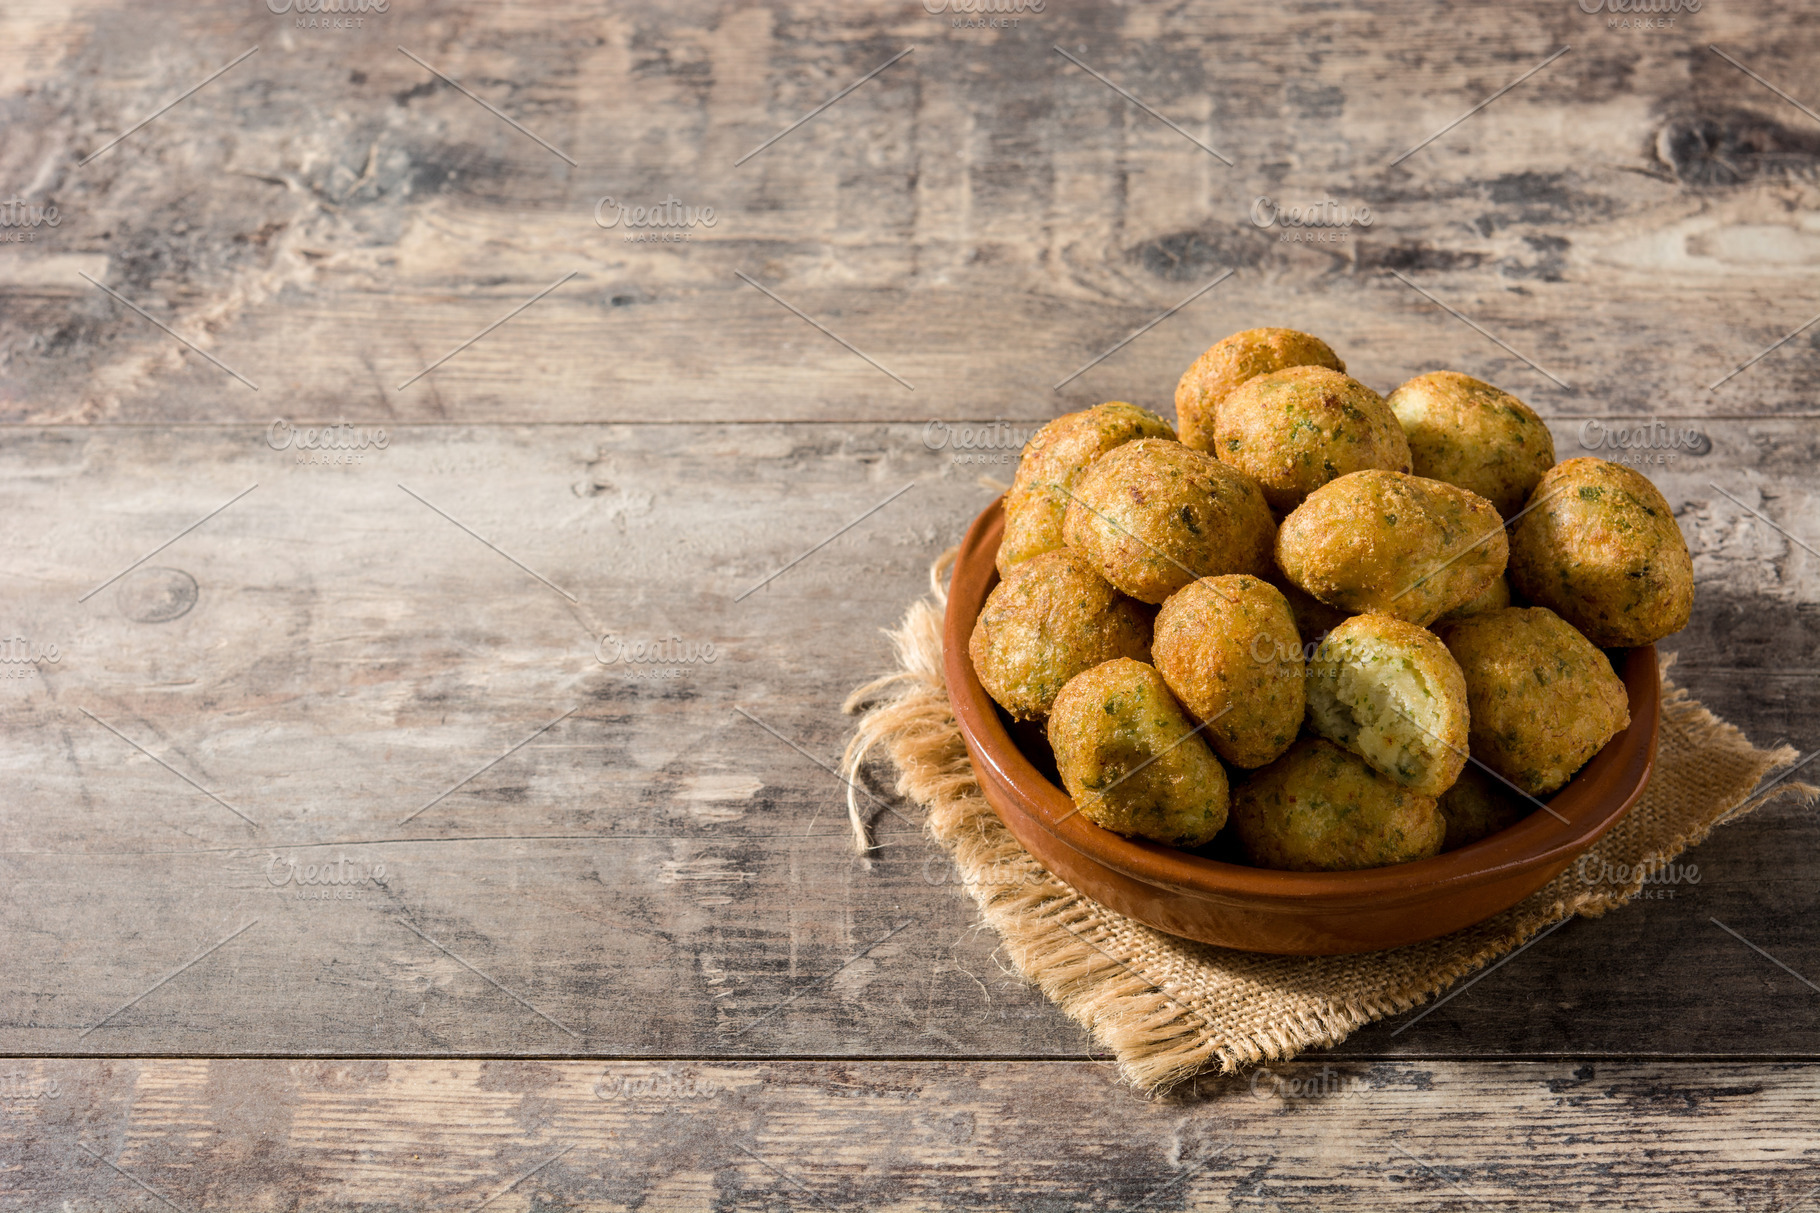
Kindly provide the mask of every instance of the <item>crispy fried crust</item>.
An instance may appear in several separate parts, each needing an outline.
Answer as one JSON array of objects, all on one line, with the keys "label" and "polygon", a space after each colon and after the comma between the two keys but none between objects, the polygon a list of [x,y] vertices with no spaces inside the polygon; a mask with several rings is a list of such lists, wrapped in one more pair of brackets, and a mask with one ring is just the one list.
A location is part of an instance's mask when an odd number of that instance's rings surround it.
[{"label": "crispy fried crust", "polygon": [[1280,755],[1296,738],[1305,711],[1302,645],[1290,606],[1278,590],[1247,574],[1200,579],[1175,592],[1163,605],[1157,617],[1152,649],[1157,670],[1197,725],[1210,721],[1202,734],[1222,759],[1238,767],[1260,767]]},{"label": "crispy fried crust", "polygon": [[1454,371],[1438,371],[1411,379],[1392,392],[1386,401],[1404,430],[1411,450],[1414,474],[1456,485],[1491,501],[1506,520],[1521,510],[1541,476],[1556,462],[1552,436],[1543,420],[1521,400],[1481,380]]},{"label": "crispy fried crust", "polygon": [[1304,656],[1312,654],[1313,645],[1331,629],[1350,617],[1352,613],[1320,601],[1295,584],[1274,563],[1263,578],[1281,592],[1289,605],[1304,643]]},{"label": "crispy fried crust", "polygon": [[1050,421],[1026,442],[1004,507],[1005,528],[996,563],[1001,576],[1019,562],[1062,546],[1062,527],[1069,491],[1087,465],[1112,448],[1140,438],[1174,439],[1176,433],[1160,416],[1126,402],[1109,402]]},{"label": "crispy fried crust", "polygon": [[1234,792],[1231,814],[1233,828],[1251,863],[1260,867],[1302,871],[1340,871],[1385,866],[1428,857],[1440,852],[1446,825],[1434,799],[1413,792],[1381,776],[1357,756],[1322,738],[1304,738],[1269,766],[1255,773]]},{"label": "crispy fried crust", "polygon": [[1536,803],[1522,797],[1475,765],[1468,765],[1454,784],[1440,797],[1439,806],[1446,821],[1446,835],[1442,850],[1453,850],[1480,840],[1506,828],[1527,816],[1538,807]]},{"label": "crispy fried crust", "polygon": [[1485,591],[1470,601],[1443,614],[1439,621],[1450,621],[1493,610],[1507,608],[1514,604],[1507,573],[1492,581]]},{"label": "crispy fried crust", "polygon": [[1119,658],[1073,677],[1056,699],[1048,724],[1048,735],[1063,783],[1083,816],[1116,833],[1188,848],[1212,841],[1228,817],[1229,793],[1225,770],[1185,716],[1158,672],[1143,662]]},{"label": "crispy fried crust", "polygon": [[1146,603],[1159,604],[1186,584],[1201,577],[1237,573],[1261,574],[1269,565],[1276,526],[1256,482],[1207,455],[1172,441],[1142,439],[1123,445],[1094,461],[1078,480],[1068,506],[1063,533],[1067,545],[1087,557],[1099,573],[1125,593]]},{"label": "crispy fried crust", "polygon": [[1533,507],[1512,526],[1510,574],[1514,590],[1536,605],[1548,607],[1601,647],[1634,647],[1654,642],[1687,626],[1695,591],[1689,550],[1666,499],[1641,472],[1601,459],[1585,457],[1562,462],[1544,475],[1532,494]]},{"label": "crispy fried crust", "polygon": [[1370,468],[1409,473],[1412,457],[1402,427],[1381,396],[1359,381],[1326,367],[1300,366],[1256,376],[1233,390],[1220,405],[1213,454],[1258,481],[1272,509],[1280,514],[1295,509],[1311,492],[1346,474]]},{"label": "crispy fried crust", "polygon": [[1604,653],[1550,609],[1535,607],[1491,611],[1437,627],[1438,634],[1458,662],[1466,682],[1471,725],[1469,748],[1471,755],[1530,795],[1541,796],[1558,789],[1614,736],[1629,725],[1628,695]]},{"label": "crispy fried crust", "polygon": [[1482,595],[1505,570],[1509,547],[1502,520],[1492,503],[1456,486],[1400,473],[1371,470],[1346,475],[1312,494],[1282,525],[1276,547],[1277,564],[1292,581],[1319,600],[1344,610],[1388,614],[1421,625]]},{"label": "crispy fried crust", "polygon": [[1031,558],[1016,567],[989,595],[970,635],[969,652],[982,686],[1015,719],[1036,719],[1045,716],[1062,687],[1077,674],[1115,657],[1148,658],[1151,633],[1149,613],[1140,605],[1119,593],[1073,551],[1061,549]]},{"label": "crispy fried crust", "polygon": [[1318,366],[1344,373],[1346,365],[1325,342],[1307,333],[1281,328],[1258,328],[1235,333],[1219,341],[1202,354],[1181,377],[1174,396],[1181,441],[1195,449],[1212,452],[1219,404],[1238,386],[1256,376],[1296,366]]}]

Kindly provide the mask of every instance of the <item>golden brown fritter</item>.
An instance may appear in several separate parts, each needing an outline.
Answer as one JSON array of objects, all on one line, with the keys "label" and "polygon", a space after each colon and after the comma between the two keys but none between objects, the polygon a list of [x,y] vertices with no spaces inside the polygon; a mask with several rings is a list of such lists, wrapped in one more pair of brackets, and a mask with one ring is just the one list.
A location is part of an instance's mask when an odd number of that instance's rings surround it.
[{"label": "golden brown fritter", "polygon": [[1506,608],[1514,604],[1507,574],[1502,575],[1492,581],[1484,592],[1470,601],[1442,615],[1439,621],[1449,621],[1488,611]]},{"label": "golden brown fritter", "polygon": [[1068,496],[1083,468],[1108,450],[1139,438],[1175,439],[1175,432],[1160,416],[1126,402],[1110,402],[1065,415],[1046,424],[1026,443],[1004,506],[1005,530],[996,561],[1001,576],[1020,561],[1063,546],[1062,527]]},{"label": "golden brown fritter", "polygon": [[1531,496],[1532,508],[1512,525],[1510,571],[1513,588],[1535,605],[1548,607],[1601,647],[1638,647],[1685,628],[1695,595],[1691,557],[1673,513],[1660,491],[1639,471],[1605,460],[1584,456],[1561,463],[1544,475]]},{"label": "golden brown fritter", "polygon": [[1335,626],[1351,617],[1352,613],[1320,601],[1295,584],[1274,564],[1264,575],[1264,579],[1283,594],[1289,605],[1304,643],[1304,658],[1311,656],[1316,642]]},{"label": "golden brown fritter", "polygon": [[1197,725],[1211,721],[1201,734],[1222,759],[1238,767],[1258,767],[1278,757],[1296,738],[1305,712],[1301,640],[1290,607],[1280,592],[1260,579],[1243,574],[1199,579],[1177,591],[1164,603],[1156,619],[1152,651],[1157,670]]},{"label": "golden brown fritter", "polygon": [[1284,521],[1277,540],[1276,560],[1288,578],[1321,601],[1348,611],[1390,614],[1421,626],[1482,595],[1504,571],[1509,548],[1503,521],[1491,503],[1467,491],[1441,482],[1394,472],[1371,470],[1349,474],[1315,492]]},{"label": "golden brown fritter", "polygon": [[1303,738],[1269,766],[1255,773],[1234,791],[1231,810],[1232,826],[1252,865],[1282,870],[1331,871],[1364,869],[1412,861],[1438,854],[1445,835],[1445,822],[1434,799],[1403,788],[1375,771],[1360,758],[1322,738]]},{"label": "golden brown fritter", "polygon": [[1181,710],[1157,671],[1143,662],[1119,658],[1073,677],[1055,700],[1047,731],[1063,783],[1082,816],[1113,832],[1183,847],[1198,847],[1212,840],[1228,818],[1229,792],[1225,770]]},{"label": "golden brown fritter", "polygon": [[1222,401],[1238,386],[1256,376],[1296,366],[1318,366],[1344,373],[1345,364],[1324,341],[1306,333],[1284,328],[1258,328],[1235,333],[1219,341],[1202,354],[1181,377],[1175,393],[1175,405],[1181,441],[1198,450],[1211,452],[1215,436],[1217,412]]},{"label": "golden brown fritter", "polygon": [[1456,485],[1491,501],[1506,520],[1522,509],[1539,479],[1556,460],[1552,436],[1543,420],[1518,398],[1480,380],[1454,371],[1438,371],[1413,378],[1392,392],[1386,401],[1402,425],[1411,451],[1414,474]]},{"label": "golden brown fritter", "polygon": [[1467,762],[1469,725],[1467,689],[1461,669],[1444,644],[1426,629],[1387,615],[1367,614],[1352,617],[1328,633],[1307,668],[1307,718],[1310,729],[1360,756],[1379,773],[1424,796],[1438,796],[1452,785]]},{"label": "golden brown fritter", "polygon": [[1342,373],[1322,367],[1300,366],[1256,376],[1233,390],[1220,405],[1213,454],[1258,481],[1272,509],[1280,514],[1294,509],[1314,490],[1348,473],[1372,468],[1407,473],[1412,469],[1409,445],[1395,416],[1377,392]]},{"label": "golden brown fritter", "polygon": [[1116,657],[1148,658],[1151,633],[1150,613],[1106,582],[1077,553],[1063,548],[1025,560],[990,592],[970,636],[969,653],[983,688],[1015,719],[1035,719],[1045,716],[1062,687],[1077,674]]},{"label": "golden brown fritter", "polygon": [[1559,789],[1616,734],[1629,726],[1628,695],[1604,653],[1553,611],[1538,607],[1491,611],[1437,627],[1437,632],[1460,666],[1466,682],[1471,724],[1469,750],[1473,757],[1530,795],[1541,796]]},{"label": "golden brown fritter", "polygon": [[1440,797],[1439,806],[1446,821],[1446,836],[1442,849],[1450,851],[1480,840],[1511,826],[1539,808],[1538,802],[1523,797],[1477,766],[1469,764],[1462,772],[1458,780]]},{"label": "golden brown fritter", "polygon": [[1156,605],[1186,584],[1201,577],[1237,573],[1259,574],[1270,565],[1276,526],[1256,482],[1207,455],[1174,442],[1144,438],[1119,447],[1091,463],[1077,482],[1066,513],[1063,535],[1068,546],[1085,555],[1101,574],[1126,594]]}]

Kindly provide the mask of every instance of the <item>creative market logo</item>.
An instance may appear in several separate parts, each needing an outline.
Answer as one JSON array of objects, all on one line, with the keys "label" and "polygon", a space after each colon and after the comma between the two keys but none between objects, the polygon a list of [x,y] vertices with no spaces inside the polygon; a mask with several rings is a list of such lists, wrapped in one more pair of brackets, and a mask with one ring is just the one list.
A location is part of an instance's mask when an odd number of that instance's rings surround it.
[{"label": "creative market logo", "polygon": [[289,889],[293,900],[317,902],[334,901],[363,901],[366,885],[384,886],[387,869],[383,861],[368,865],[339,856],[333,861],[318,863],[301,862],[294,856],[271,853],[264,867],[264,875],[269,885],[276,889]]},{"label": "creative market logo", "polygon": [[0,200],[0,243],[35,243],[39,238],[38,229],[42,227],[58,228],[63,218],[57,206],[30,203],[20,196],[7,200]]},{"label": "creative market logo", "polygon": [[606,1073],[594,1085],[593,1092],[597,1098],[606,1101],[629,1100],[667,1101],[709,1099],[721,1093],[724,1088],[693,1073],[679,1074],[672,1069],[658,1074],[629,1075]]},{"label": "creative market logo", "polygon": [[1607,14],[1607,29],[1636,30],[1660,30],[1674,27],[1677,15],[1699,13],[1705,0],[1576,0],[1579,10],[1587,15]]},{"label": "creative market logo", "polygon": [[30,678],[41,666],[58,664],[64,655],[57,644],[35,641],[22,636],[0,637],[0,680]]},{"label": "creative market logo", "polygon": [[690,241],[689,230],[698,227],[714,228],[718,219],[712,206],[694,207],[671,195],[651,206],[627,206],[612,196],[604,196],[598,200],[594,209],[594,219],[598,227],[607,230],[624,229],[624,243],[686,243]]},{"label": "creative market logo", "polygon": [[1609,461],[1634,466],[1663,466],[1674,463],[1681,455],[1704,456],[1712,450],[1711,438],[1696,427],[1673,427],[1657,420],[1634,426],[1612,425],[1599,418],[1590,418],[1582,422],[1578,436],[1580,449],[1599,453]]},{"label": "creative market logo", "polygon": [[623,666],[635,680],[679,680],[690,666],[715,664],[722,654],[712,641],[686,640],[678,636],[663,638],[633,638],[609,632],[602,635],[595,646],[595,660],[603,666]]},{"label": "creative market logo", "polygon": [[390,0],[266,0],[266,8],[274,15],[294,15],[295,29],[348,30],[364,27],[366,15],[383,15],[389,11]]},{"label": "creative market logo", "polygon": [[952,457],[955,464],[991,464],[1014,465],[1018,462],[1023,448],[1041,426],[1015,425],[1003,422],[972,423],[931,420],[922,429],[922,443],[928,451],[952,450],[958,453]]},{"label": "creative market logo", "polygon": [[1261,229],[1278,228],[1280,242],[1307,243],[1336,243],[1347,240],[1351,227],[1369,228],[1374,220],[1369,205],[1347,206],[1330,197],[1306,206],[1282,205],[1267,196],[1259,196],[1254,201],[1248,214],[1253,225]]},{"label": "creative market logo", "polygon": [[921,0],[925,11],[932,16],[939,16],[945,13],[952,14],[951,25],[955,29],[976,28],[1006,29],[1018,27],[1021,14],[1041,15],[1046,6],[1046,0]]},{"label": "creative market logo", "polygon": [[270,424],[266,432],[266,444],[274,451],[293,450],[296,464],[306,465],[349,465],[364,462],[368,451],[383,451],[389,446],[390,438],[383,426],[370,429],[342,423],[324,427],[300,427],[280,417]]}]

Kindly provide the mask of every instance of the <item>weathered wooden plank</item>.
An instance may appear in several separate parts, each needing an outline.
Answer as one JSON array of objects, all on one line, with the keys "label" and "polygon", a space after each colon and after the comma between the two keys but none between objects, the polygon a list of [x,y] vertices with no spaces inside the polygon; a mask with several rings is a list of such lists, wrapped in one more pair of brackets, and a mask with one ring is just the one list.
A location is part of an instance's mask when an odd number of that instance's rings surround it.
[{"label": "weathered wooden plank", "polygon": [[[946,1023],[998,1022],[996,1052],[1014,1051],[1035,1014],[1053,1045],[1078,1053],[1080,1035],[992,965],[956,889],[942,888],[932,846],[894,822],[889,841],[914,853],[898,880],[879,884],[855,865],[834,778],[814,764],[838,756],[846,726],[838,699],[887,657],[879,632],[926,583],[926,564],[952,536],[908,513],[883,511],[740,602],[737,597],[914,478],[926,512],[962,520],[991,495],[911,436],[735,430],[473,433],[478,444],[400,441],[352,468],[299,467],[254,432],[112,434],[106,469],[83,469],[92,434],[27,440],[30,477],[7,482],[46,511],[6,596],[24,634],[61,652],[6,690],[12,803],[5,848],[15,887],[21,982],[7,990],[10,1021],[29,1036],[109,1049],[150,1046],[131,1022],[150,1009],[198,1049],[251,1033],[268,1049],[475,1048],[489,1037],[526,1051],[643,1052],[651,1048],[822,1051],[865,1034],[902,1036],[907,1018],[936,1052]],[[79,594],[230,496],[203,481],[262,486],[157,558],[198,585],[195,606],[169,622],[141,623],[142,592]],[[903,919],[906,890],[920,894],[915,931],[811,994],[831,1013],[740,1030]],[[361,877],[387,866],[357,902],[298,900],[288,864],[336,863],[345,854]],[[678,639],[714,660],[656,666],[600,663],[606,632],[630,641]],[[254,918],[258,927],[154,996],[86,1037],[82,1031],[193,954]],[[915,966],[915,995],[894,988],[861,1020],[850,1004],[893,956]],[[395,993],[453,982],[497,1007],[438,1012]],[[402,482],[581,600],[576,606],[399,489]],[[108,730],[111,725],[232,805],[215,802]],[[576,713],[459,788],[455,785],[569,710]],[[471,963],[564,1026],[541,1020],[459,962]],[[204,1003],[227,1009],[238,1026],[187,1018]],[[174,483],[170,469],[202,465],[210,474]]]},{"label": "weathered wooden plank", "polygon": [[599,1063],[168,1060],[162,1062],[8,1061],[0,1135],[13,1162],[0,1175],[6,1206],[27,1211],[153,1204],[141,1183],[180,1208],[282,1208],[306,1211],[425,1206],[669,1211],[737,1208],[1186,1209],[1258,1206],[1581,1208],[1621,1203],[1663,1210],[1794,1208],[1813,1193],[1820,1150],[1813,1127],[1820,1096],[1811,1067],[1757,1063],[1535,1064],[1432,1062],[1287,1066],[1145,1102],[1120,1089],[1108,1065],[1089,1063]]},{"label": "weathered wooden plank", "polygon": [[[0,440],[0,504],[10,557],[0,610],[27,646],[59,645],[58,657],[0,685],[9,803],[0,850],[15,895],[5,907],[4,1047],[20,1052],[1080,1055],[1085,1037],[999,968],[937,851],[908,822],[882,815],[886,848],[869,874],[851,858],[832,763],[848,729],[838,701],[889,659],[880,633],[925,586],[927,565],[992,495],[976,477],[1009,474],[998,450],[954,451],[950,431],[913,426],[405,426],[350,466],[301,465],[261,427],[8,429]],[[1787,860],[1813,846],[1812,816],[1782,809],[1721,833],[1700,856],[1699,886],[1562,932],[1411,1032],[1361,1036],[1359,1051],[1820,1053],[1811,1011],[1774,970],[1706,921],[1716,915],[1812,979],[1820,954],[1802,916],[1814,878]],[[1798,538],[1818,532],[1800,449],[1813,422],[1712,425],[1710,453],[1653,468],[1700,554],[1697,623],[1678,639],[1684,680],[1762,740],[1819,744],[1810,679],[1815,571],[1798,544],[1711,490],[1716,482]],[[141,573],[79,602],[91,587],[255,482],[258,488],[151,559],[196,585],[187,611],[182,579]],[[650,666],[598,660],[641,638],[715,659]],[[101,1020],[199,952],[251,921],[258,924],[132,1007]],[[1578,1010],[1569,1019],[1531,1015],[1536,984]],[[227,808],[109,731],[110,725],[228,803]],[[857,518],[863,520],[758,590],[745,592]],[[355,883],[297,886],[313,863]],[[431,504],[511,555],[490,551]],[[1714,1001],[1719,975],[1743,983]]]},{"label": "weathered wooden plank", "polygon": [[[1808,118],[1705,48],[1713,43],[1797,94],[1818,35],[1771,4],[1711,5],[1664,31],[1622,30],[1571,5],[1488,15],[1472,4],[1143,9],[1054,6],[1008,30],[954,29],[951,15],[857,13],[822,2],[664,12],[576,4],[513,17],[481,3],[387,13],[342,34],[300,32],[258,6],[192,5],[180,22],[147,12],[20,17],[25,46],[56,45],[55,83],[28,93],[42,60],[9,58],[0,85],[18,114],[0,166],[31,198],[59,203],[65,221],[0,257],[6,418],[268,420],[274,408],[326,419],[887,419],[1016,406],[1025,417],[1110,396],[1164,406],[1182,368],[1215,336],[1268,321],[1326,334],[1367,381],[1386,389],[1417,371],[1452,365],[1510,385],[1552,411],[1812,413],[1813,330],[1712,392],[1706,386],[1810,318],[1820,138]],[[685,244],[633,244],[592,217],[603,197],[640,206],[671,198],[718,213]],[[1373,222],[1336,243],[1287,243],[1249,218],[1260,199],[1372,207]],[[169,96],[257,42],[261,53],[84,169],[73,163]],[[263,387],[253,394],[80,280],[78,269],[102,278]],[[579,162],[572,166],[432,78],[396,45],[453,75]],[[1235,161],[1230,169],[1054,53],[1057,43]],[[743,166],[740,157],[905,46],[916,52]],[[1229,268],[1235,276],[1056,393],[1051,386]],[[578,277],[403,392],[398,384],[568,272]],[[1396,157],[1565,44],[1574,51],[1407,159]],[[739,280],[747,273],[916,386],[909,391]],[[1563,389],[1391,275],[1397,270],[1571,386]]]},{"label": "weathered wooden plank", "polygon": [[[0,196],[58,205],[61,220],[0,244],[0,622],[12,637],[0,668],[0,880],[0,1049],[39,1056],[0,1064],[0,1206],[33,1210],[152,1204],[217,1207],[994,1208],[1463,1205],[1795,1209],[1816,1196],[1813,1066],[1612,1060],[1650,1055],[1816,1058],[1813,816],[1782,807],[1721,831],[1639,905],[1557,931],[1439,1009],[1363,1031],[1331,1058],[1145,1103],[1121,1092],[1080,1031],[1002,969],[935,848],[888,812],[871,871],[849,853],[831,762],[846,734],[838,699],[889,657],[880,635],[1010,466],[1007,449],[931,449],[922,422],[1033,424],[1111,396],[1166,409],[1178,371],[1215,336],[1266,322],[1322,332],[1374,387],[1445,366],[1499,381],[1552,417],[1563,458],[1645,416],[1702,430],[1697,448],[1634,451],[1677,509],[1702,588],[1677,677],[1758,740],[1820,746],[1814,328],[1711,387],[1812,314],[1820,132],[1713,46],[1808,103],[1820,29],[1772,0],[1728,1],[1647,30],[1567,3],[1492,11],[1473,4],[1059,6],[989,29],[920,7],[396,4],[345,29],[226,1],[163,9],[83,1],[0,11]],[[387,447],[305,466],[264,442],[272,418],[388,426]],[[593,219],[601,198],[716,208],[686,243],[633,243]],[[1344,241],[1290,242],[1250,220],[1259,199],[1373,208]],[[428,1061],[47,1060],[86,1053],[423,1055]],[[81,280],[102,280],[260,385],[254,393]],[[255,43],[258,54],[86,166],[77,161]],[[1228,168],[1055,53],[1057,44],[1233,160]],[[915,51],[744,166],[736,160],[908,46]],[[1572,51],[1404,160],[1403,152],[1565,45]],[[541,147],[394,49],[404,46],[562,151]],[[257,481],[258,488],[95,595],[89,589]],[[565,274],[550,295],[418,380],[399,385]],[[710,660],[601,664],[641,638]],[[801,322],[742,273],[851,341],[902,383]],[[909,484],[915,486],[754,593],[755,583]],[[1102,361],[1083,365],[1230,269],[1231,276]],[[483,1063],[476,1055],[652,1059]]]}]

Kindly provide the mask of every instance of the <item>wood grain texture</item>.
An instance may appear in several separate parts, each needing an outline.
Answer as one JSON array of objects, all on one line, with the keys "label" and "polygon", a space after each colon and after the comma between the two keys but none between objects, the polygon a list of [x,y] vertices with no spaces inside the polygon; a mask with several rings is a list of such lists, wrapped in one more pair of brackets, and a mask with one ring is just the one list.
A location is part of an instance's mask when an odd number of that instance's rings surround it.
[{"label": "wood grain texture", "polygon": [[[15,570],[0,599],[18,634],[59,654],[0,686],[10,792],[0,856],[11,882],[0,1048],[21,1052],[1080,1056],[1083,1034],[1000,968],[939,853],[906,818],[878,809],[886,845],[871,873],[854,861],[832,764],[849,726],[838,701],[890,659],[882,630],[926,587],[928,564],[990,498],[975,452],[933,449],[926,426],[405,426],[351,466],[315,466],[271,447],[269,427],[57,427],[0,436],[0,499]],[[1707,920],[1715,916],[1813,980],[1820,958],[1808,921],[1814,819],[1783,808],[1723,831],[1694,857],[1701,878],[1600,922],[1576,923],[1408,1032],[1366,1032],[1348,1047],[1369,1054],[1820,1053],[1811,994]],[[1810,698],[1816,575],[1797,542],[1743,510],[1749,505],[1795,536],[1820,534],[1800,449],[1806,422],[1713,425],[1711,452],[1654,470],[1695,549],[1701,586],[1694,625],[1669,643],[1681,678],[1762,741],[1820,742]],[[93,586],[255,483],[259,487],[152,558],[147,566],[81,602]],[[623,661],[621,645],[645,639],[715,660],[651,665]],[[234,929],[250,930],[110,1020],[102,1018]],[[178,573],[195,585],[195,604],[174,620],[165,596]]]},{"label": "wood grain texture", "polygon": [[153,1207],[137,1180],[181,1207],[315,1211],[421,1207],[662,1211],[752,1209],[1180,1210],[1214,1208],[1590,1208],[1616,1204],[1666,1210],[1791,1210],[1820,1183],[1820,1150],[1803,1120],[1818,1097],[1812,1068],[1756,1063],[1684,1066],[1564,1062],[1536,1065],[1442,1062],[1284,1066],[1147,1102],[1130,1096],[1105,1064],[956,1062],[706,1064],[172,1060],[16,1064],[0,1133],[15,1164],[0,1174],[0,1197],[11,1210]]},{"label": "wood grain texture", "polygon": [[[1551,413],[1808,413],[1820,339],[1813,328],[1714,393],[1706,386],[1813,316],[1820,126],[1706,48],[1713,44],[1798,96],[1820,35],[1767,0],[1711,4],[1662,31],[1616,29],[1570,2],[1487,9],[1471,4],[1052,6],[1006,30],[960,29],[916,3],[861,9],[814,3],[665,9],[577,4],[514,13],[479,1],[432,9],[399,5],[354,30],[309,33],[258,5],[52,10],[13,19],[39,56],[12,68],[15,121],[0,169],[19,189],[62,206],[64,223],[0,258],[3,413],[16,419],[267,420],[275,409],[332,419],[902,419],[944,415],[958,402],[1033,418],[1114,395],[1165,406],[1177,374],[1214,336],[1269,321],[1323,333],[1367,382],[1386,390],[1414,372],[1453,366],[1509,386]],[[1286,243],[1248,218],[1258,197],[1371,207],[1374,222],[1337,243]],[[644,206],[671,196],[719,215],[682,244],[631,244],[593,219],[600,198]],[[262,385],[257,394],[182,349],[80,279],[97,276]],[[255,44],[260,53],[85,167],[74,166],[142,114]],[[396,385],[569,272],[577,278],[405,391]],[[1229,268],[1234,277],[1067,386],[1051,386]],[[738,159],[906,46],[915,52],[743,165]],[[579,161],[574,168],[398,53],[401,45]],[[748,274],[913,384],[900,386],[739,279]],[[1057,44],[1235,162],[1227,167],[1060,56]],[[1397,157],[1565,45],[1572,52],[1404,160]],[[1396,270],[1571,386],[1562,388],[1397,281]],[[31,65],[55,54],[57,67],[35,85]]]},{"label": "wood grain texture", "polygon": [[[0,1210],[165,1207],[116,1165],[184,1208],[760,1208],[1639,1207],[1793,1210],[1816,1198],[1815,817],[1783,806],[1717,832],[1674,881],[1616,915],[1567,925],[1431,1013],[1364,1030],[1328,1059],[1142,1103],[1121,1090],[1082,1032],[1006,971],[915,815],[877,784],[883,848],[869,871],[852,858],[832,764],[849,729],[838,701],[890,660],[881,632],[926,585],[928,565],[1011,475],[1016,436],[1062,411],[1117,397],[1166,410],[1180,369],[1225,332],[1275,322],[1319,332],[1377,389],[1443,367],[1497,381],[1551,418],[1559,453],[1643,456],[1693,547],[1700,594],[1675,677],[1759,742],[1818,748],[1820,360],[1820,124],[1811,116],[1820,27],[1787,0],[1715,0],[1659,29],[1559,2],[1054,4],[993,29],[912,3],[396,4],[341,30],[225,0],[166,7],[29,0],[0,10],[0,198],[59,207],[57,225],[0,230],[0,655],[0,692],[0,1054],[0,1198]],[[594,221],[600,199],[647,207],[670,197],[717,213],[680,243],[633,242]],[[1288,241],[1249,217],[1260,198],[1372,208],[1343,241]],[[386,428],[386,445],[302,461],[267,442],[272,421]],[[1597,435],[1651,418],[1702,432],[1699,450],[1613,452]],[[249,388],[82,279],[86,273],[258,386]],[[747,153],[909,46],[911,53],[756,156]],[[255,45],[259,51],[98,156],[104,144]],[[710,660],[602,664],[642,641]],[[1411,148],[1563,47],[1572,49],[1413,153]],[[546,149],[411,59],[414,55],[561,151]]]}]

